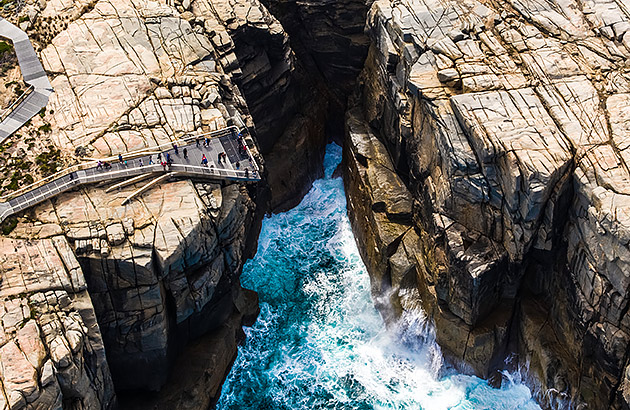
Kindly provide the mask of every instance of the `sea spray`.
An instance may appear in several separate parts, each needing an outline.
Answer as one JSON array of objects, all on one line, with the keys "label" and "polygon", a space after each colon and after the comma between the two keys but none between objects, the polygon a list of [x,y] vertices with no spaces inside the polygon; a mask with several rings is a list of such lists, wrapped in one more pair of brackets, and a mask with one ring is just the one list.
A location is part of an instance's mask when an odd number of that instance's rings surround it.
[{"label": "sea spray", "polygon": [[540,409],[531,398],[530,390],[521,383],[508,383],[503,389],[494,389],[477,377],[450,372],[444,373],[443,360],[431,326],[421,311],[406,313],[395,328],[387,330],[371,299],[369,277],[360,258],[348,220],[342,180],[331,176],[341,159],[341,148],[333,143],[327,147],[324,178],[315,182],[311,190],[295,209],[265,219],[256,256],[246,264],[241,278],[243,286],[256,290],[260,295],[261,313],[253,328],[246,329],[247,338],[225,383],[217,409],[269,409],[353,409]]}]

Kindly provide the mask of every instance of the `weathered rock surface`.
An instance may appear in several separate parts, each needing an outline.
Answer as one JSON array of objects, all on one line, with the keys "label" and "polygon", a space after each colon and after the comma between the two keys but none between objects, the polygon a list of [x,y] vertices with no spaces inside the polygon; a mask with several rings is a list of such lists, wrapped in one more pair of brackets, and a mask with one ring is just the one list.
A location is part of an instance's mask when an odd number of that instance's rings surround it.
[{"label": "weathered rock surface", "polygon": [[590,408],[627,408],[630,391],[627,373],[630,345],[628,321],[629,225],[627,148],[630,135],[629,99],[630,77],[626,62],[630,55],[629,14],[615,2],[506,1],[492,4],[473,1],[376,1],[372,4],[367,23],[371,44],[359,91],[346,120],[346,183],[350,215],[378,296],[390,295],[388,314],[395,314],[418,298],[436,323],[439,344],[457,362],[464,362],[482,376],[490,376],[510,353],[518,353],[517,365],[527,366],[541,403],[550,407],[588,404]]},{"label": "weathered rock surface", "polygon": [[0,290],[0,322],[0,375],[2,390],[0,397],[0,408],[7,409],[37,408],[60,409],[69,406],[80,409],[102,408],[107,409],[115,408],[116,400],[101,335],[85,281],[79,264],[70,245],[59,229],[50,229],[46,238],[36,239],[1,238],[0,243],[2,254],[0,262],[0,272],[2,279]]},{"label": "weathered rock surface", "polygon": [[256,126],[255,131],[261,154],[265,157],[268,187],[270,191],[268,206],[271,211],[281,211],[295,205],[310,188],[311,183],[322,173],[323,148],[327,140],[325,132],[327,103],[318,84],[310,77],[295,56],[289,42],[288,35],[280,24],[258,0],[198,0],[191,3],[191,13],[194,23],[211,29],[208,34],[225,70],[242,91]]},{"label": "weathered rock surface", "polygon": [[330,116],[341,115],[348,95],[352,93],[358,76],[363,66],[370,41],[364,32],[365,21],[371,0],[325,1],[308,0],[304,1],[286,0],[264,0],[263,2],[281,22],[291,37],[291,42],[300,58],[314,67],[308,67],[312,73],[321,75],[333,99],[332,104],[335,109],[343,109],[337,113],[331,112]]},{"label": "weathered rock surface", "polygon": [[[122,408],[141,408],[132,399],[138,391],[161,391],[142,403],[147,408],[208,408],[215,400],[243,336],[241,325],[251,324],[257,313],[257,298],[241,289],[238,278],[245,259],[255,248],[256,234],[268,201],[260,187],[172,179],[156,187],[124,206],[121,202],[144,182],[106,193],[107,186],[92,186],[57,197],[19,216],[17,227],[2,242],[3,251],[1,294],[3,301],[2,327],[6,336],[0,343],[0,366],[5,408],[112,408],[118,404],[114,391],[123,392],[118,401]],[[173,5],[149,0],[73,2],[51,0],[46,2],[28,2],[23,12],[29,14],[31,35],[50,23],[50,30],[35,39],[55,90],[46,111],[20,132],[28,138],[15,137],[8,151],[16,158],[44,146],[57,169],[82,157],[102,158],[141,148],[169,143],[185,133],[209,131],[231,125],[254,127],[242,91],[244,81],[266,88],[294,81],[287,38],[281,27],[258,2],[197,1]],[[262,38],[276,59],[265,66],[263,59],[242,63],[236,52],[259,51],[244,40]],[[292,96],[286,88],[271,96],[262,95],[253,101],[260,108]],[[36,175],[45,173],[39,160],[23,165]],[[69,17],[59,24],[53,17],[57,12]],[[320,140],[312,148],[320,156]],[[286,111],[289,123],[294,111]],[[237,38],[240,29],[248,34]]]}]

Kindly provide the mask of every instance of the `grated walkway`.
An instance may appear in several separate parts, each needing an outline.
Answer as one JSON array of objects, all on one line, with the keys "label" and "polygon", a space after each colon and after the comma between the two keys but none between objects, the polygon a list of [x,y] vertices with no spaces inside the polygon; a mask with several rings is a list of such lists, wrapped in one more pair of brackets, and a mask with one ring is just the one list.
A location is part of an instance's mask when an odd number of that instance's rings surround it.
[{"label": "grated walkway", "polygon": [[37,55],[26,33],[0,16],[0,36],[7,38],[12,41],[18,60],[23,79],[30,87],[9,108],[9,113],[0,122],[0,144],[21,127],[47,105],[49,97],[53,91],[52,87]]},{"label": "grated walkway", "polygon": [[[231,127],[206,135],[199,136],[199,145],[193,136],[188,139],[193,141],[179,147],[177,154],[173,148],[151,152],[147,149],[133,153],[126,153],[123,162],[116,160],[110,162],[111,167],[107,168],[94,164],[82,169],[74,167],[57,174],[58,176],[43,184],[36,183],[7,198],[6,202],[0,202],[0,223],[11,215],[35,205],[80,185],[124,178],[129,178],[145,174],[163,174],[175,172],[179,175],[215,180],[254,182],[260,181],[258,167],[243,139],[244,150],[240,149],[236,127]],[[168,153],[172,161],[170,166],[161,165],[156,153],[161,152],[161,160],[165,161]],[[219,162],[218,153],[226,153],[227,160]],[[203,154],[208,159],[208,165],[201,165]],[[208,136],[208,146],[205,145],[205,136]],[[187,158],[184,157],[184,147],[187,151]]]}]

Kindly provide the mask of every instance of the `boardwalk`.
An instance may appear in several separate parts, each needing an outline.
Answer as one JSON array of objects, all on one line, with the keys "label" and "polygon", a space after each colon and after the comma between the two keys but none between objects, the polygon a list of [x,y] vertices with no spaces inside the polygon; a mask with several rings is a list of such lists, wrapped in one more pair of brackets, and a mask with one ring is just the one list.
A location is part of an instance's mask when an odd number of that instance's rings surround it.
[{"label": "boardwalk", "polygon": [[8,115],[2,118],[0,122],[0,144],[21,127],[47,105],[49,97],[53,91],[51,85],[39,59],[27,35],[17,27],[1,17],[0,18],[0,36],[8,39],[12,41],[18,60],[24,82],[29,85],[29,89],[10,106]]},{"label": "boardwalk", "polygon": [[[150,148],[137,152],[124,154],[123,162],[116,160],[111,162],[111,167],[97,166],[95,162],[85,168],[73,167],[59,173],[41,183],[36,183],[4,198],[5,202],[0,202],[0,223],[9,216],[53,197],[72,188],[86,184],[134,177],[139,175],[175,173],[177,175],[215,180],[226,180],[248,182],[260,181],[258,167],[247,146],[242,151],[237,136],[238,130],[234,126],[208,134],[199,137],[199,145],[195,141],[195,137],[188,138],[187,143],[178,148],[178,153],[171,147],[164,150]],[[169,155],[172,160],[170,167],[164,167],[157,158],[158,151],[163,161]],[[225,152],[227,159],[219,163],[218,155]],[[208,160],[207,167],[201,164],[203,154]],[[187,151],[187,158],[184,157],[184,147]],[[209,144],[205,145],[206,136]]]}]

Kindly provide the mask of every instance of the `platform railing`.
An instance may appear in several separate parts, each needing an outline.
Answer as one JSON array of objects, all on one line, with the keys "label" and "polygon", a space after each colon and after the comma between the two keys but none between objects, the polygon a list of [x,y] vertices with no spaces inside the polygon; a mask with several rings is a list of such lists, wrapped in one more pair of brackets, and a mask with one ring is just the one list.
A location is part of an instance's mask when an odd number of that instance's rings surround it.
[{"label": "platform railing", "polygon": [[1,115],[0,116],[0,122],[3,122],[14,110],[19,104],[21,104],[34,89],[34,85],[29,85],[29,87],[21,94],[5,109],[6,111]]},{"label": "platform railing", "polygon": [[[12,192],[0,197],[0,202],[7,202],[14,198],[18,197],[43,186],[55,180],[79,171],[91,169],[95,167],[99,162],[106,163],[116,162],[120,159],[117,155],[99,159],[91,159],[87,162],[70,166],[58,172]],[[145,148],[132,152],[121,154],[124,160],[145,156],[154,151],[159,152],[167,148],[172,149],[174,143],[180,143],[183,141],[189,143],[193,142],[198,138],[217,138],[227,135],[231,135],[234,131],[237,135],[240,131],[236,126],[230,126],[225,128],[201,134],[189,134],[179,138],[172,142]],[[246,142],[244,145],[250,161],[257,174],[259,173],[259,168]],[[171,166],[176,166],[179,164],[171,164]],[[237,174],[232,177],[238,178]],[[143,169],[148,169],[146,165]],[[243,176],[245,171],[241,171]],[[253,174],[251,179],[254,179]]]}]

